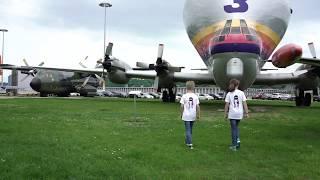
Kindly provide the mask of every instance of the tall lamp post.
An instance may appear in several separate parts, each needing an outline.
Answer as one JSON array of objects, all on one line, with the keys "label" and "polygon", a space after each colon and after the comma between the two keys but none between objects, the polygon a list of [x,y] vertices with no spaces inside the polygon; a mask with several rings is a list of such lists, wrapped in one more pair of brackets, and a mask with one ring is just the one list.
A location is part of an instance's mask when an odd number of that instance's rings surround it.
[{"label": "tall lamp post", "polygon": [[103,50],[104,54],[103,57],[105,56],[106,46],[106,14],[107,16],[106,12],[107,8],[112,7],[112,4],[105,2],[101,3],[100,2],[99,6],[104,8],[105,9],[104,16],[104,48],[103,46],[104,52]]},{"label": "tall lamp post", "polygon": [[[4,61],[4,36],[5,32],[9,32],[8,31],[7,29],[0,29],[0,32],[2,32],[2,47],[1,62],[0,61],[1,65]],[[2,69],[0,74],[1,76],[1,84],[3,87],[3,72]]]}]

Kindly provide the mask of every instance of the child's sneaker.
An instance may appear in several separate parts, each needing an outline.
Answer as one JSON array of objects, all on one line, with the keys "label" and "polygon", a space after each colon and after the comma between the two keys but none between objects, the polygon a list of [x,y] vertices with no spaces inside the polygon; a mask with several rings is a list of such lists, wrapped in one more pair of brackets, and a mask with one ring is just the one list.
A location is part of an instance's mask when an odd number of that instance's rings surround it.
[{"label": "child's sneaker", "polygon": [[237,149],[240,149],[240,138],[238,138],[237,141],[237,146],[236,144]]},{"label": "child's sneaker", "polygon": [[193,149],[193,144],[186,144],[188,148]]},{"label": "child's sneaker", "polygon": [[230,146],[229,149],[233,151],[237,151],[237,146]]}]

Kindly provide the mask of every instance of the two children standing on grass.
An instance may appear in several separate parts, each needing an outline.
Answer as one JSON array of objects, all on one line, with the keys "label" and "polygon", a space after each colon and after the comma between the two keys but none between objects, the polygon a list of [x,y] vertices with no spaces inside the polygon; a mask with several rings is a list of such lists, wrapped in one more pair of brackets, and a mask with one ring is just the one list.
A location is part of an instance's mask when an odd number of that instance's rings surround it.
[{"label": "two children standing on grass", "polygon": [[[248,117],[248,107],[246,101],[246,97],[243,91],[238,89],[240,82],[235,79],[231,79],[229,86],[229,91],[225,99],[225,118],[228,118],[230,120],[231,130],[231,135],[232,143],[230,147],[231,150],[236,151],[240,148],[240,143],[239,130],[238,126],[243,116]],[[198,96],[194,92],[195,83],[193,81],[189,81],[186,83],[187,93],[183,95],[180,101],[181,106],[180,109],[181,113],[181,117],[184,122],[185,128],[185,142],[187,146],[191,149],[193,149],[192,138],[192,131],[194,123],[196,119],[200,120],[200,105]]]}]

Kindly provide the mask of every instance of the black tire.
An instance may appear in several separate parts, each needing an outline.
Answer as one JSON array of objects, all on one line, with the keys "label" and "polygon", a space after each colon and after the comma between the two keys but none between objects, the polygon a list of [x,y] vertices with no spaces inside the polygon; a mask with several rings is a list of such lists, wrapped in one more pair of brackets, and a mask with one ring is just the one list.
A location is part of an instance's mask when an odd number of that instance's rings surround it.
[{"label": "black tire", "polygon": [[300,92],[297,94],[296,95],[296,106],[298,107],[303,106],[304,102],[303,104],[304,100],[304,94],[302,90],[301,92],[300,88],[298,91]]},{"label": "black tire", "polygon": [[46,93],[40,92],[40,97],[48,97],[48,94]]},{"label": "black tire", "polygon": [[304,104],[303,105],[307,107],[310,107],[312,102],[312,97],[310,93],[307,93],[304,98]]}]

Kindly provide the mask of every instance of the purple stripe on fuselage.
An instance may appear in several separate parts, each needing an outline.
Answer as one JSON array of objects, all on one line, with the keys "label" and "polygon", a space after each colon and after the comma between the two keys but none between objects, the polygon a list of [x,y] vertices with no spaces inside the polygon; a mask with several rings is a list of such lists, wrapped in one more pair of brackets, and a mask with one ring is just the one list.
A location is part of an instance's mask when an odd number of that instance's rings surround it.
[{"label": "purple stripe on fuselage", "polygon": [[260,47],[258,44],[242,43],[223,43],[221,44],[216,44],[212,47],[211,48],[211,55],[217,54],[220,53],[236,52],[251,53],[260,55],[260,51],[261,51]]}]

